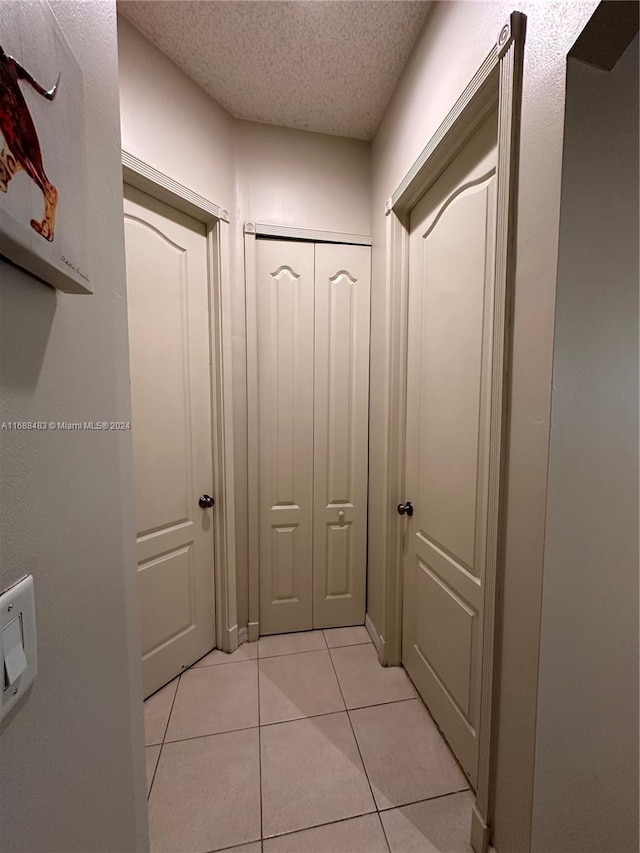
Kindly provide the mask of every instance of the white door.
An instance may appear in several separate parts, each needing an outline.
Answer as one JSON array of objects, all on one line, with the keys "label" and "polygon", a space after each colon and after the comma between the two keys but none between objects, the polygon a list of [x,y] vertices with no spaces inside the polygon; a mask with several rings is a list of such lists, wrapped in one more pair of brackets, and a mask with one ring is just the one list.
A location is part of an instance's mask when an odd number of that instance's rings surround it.
[{"label": "white door", "polygon": [[206,226],[133,188],[125,187],[125,232],[130,350],[137,552],[143,662],[143,684],[146,697],[214,647],[213,525],[211,508],[200,508],[199,498],[212,493],[211,397]]},{"label": "white door", "polygon": [[259,431],[259,549],[260,571],[260,634],[303,630],[312,628],[313,491],[314,246],[310,243],[288,241],[256,240],[256,285],[258,376],[258,423],[247,426]]},{"label": "white door", "polygon": [[335,244],[315,244],[315,371],[314,416],[314,568],[313,628],[323,628],[362,624],[365,616],[367,517],[369,368],[370,288],[370,251],[369,247]]},{"label": "white door", "polygon": [[488,421],[490,408],[491,351],[494,272],[497,114],[492,113],[412,211],[410,229],[406,479],[405,498],[413,504],[413,516],[406,515],[403,614],[403,663],[473,785],[476,777],[487,506]]}]

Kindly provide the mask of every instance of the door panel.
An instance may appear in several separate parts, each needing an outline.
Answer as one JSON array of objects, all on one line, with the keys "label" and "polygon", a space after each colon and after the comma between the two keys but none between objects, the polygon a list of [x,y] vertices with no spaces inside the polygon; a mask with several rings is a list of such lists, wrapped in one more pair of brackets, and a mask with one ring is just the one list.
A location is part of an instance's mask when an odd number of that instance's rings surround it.
[{"label": "door panel", "polygon": [[214,646],[213,545],[211,511],[199,509],[198,496],[212,490],[207,254],[205,226],[130,187],[125,187],[125,229],[132,402],[135,498],[144,691],[148,696]]},{"label": "door panel", "polygon": [[323,628],[363,623],[365,612],[367,512],[369,334],[370,310],[370,251],[367,247],[331,244],[315,244],[315,402],[314,447],[314,590],[313,628]]},{"label": "door panel", "polygon": [[[425,537],[450,553],[469,569],[473,570],[475,547],[476,491],[478,467],[478,424],[480,401],[486,238],[485,229],[488,199],[492,186],[490,180],[463,192],[443,211],[423,236],[422,280],[428,284],[424,288],[421,326],[422,356],[418,381],[425,405],[420,412],[418,491],[416,495],[417,514]],[[464,251],[459,251],[460,234],[464,234]]]},{"label": "door panel", "polygon": [[313,244],[288,241],[256,240],[256,295],[258,338],[258,424],[248,426],[259,430],[260,632],[264,634],[309,629],[312,623],[313,401],[313,343],[314,257]]},{"label": "door panel", "polygon": [[476,777],[483,592],[486,527],[488,456],[495,228],[495,188],[497,113],[492,113],[413,210],[410,223],[410,265],[407,394],[406,497],[415,504],[414,516],[405,522],[405,555],[403,637],[403,663],[473,784]]}]

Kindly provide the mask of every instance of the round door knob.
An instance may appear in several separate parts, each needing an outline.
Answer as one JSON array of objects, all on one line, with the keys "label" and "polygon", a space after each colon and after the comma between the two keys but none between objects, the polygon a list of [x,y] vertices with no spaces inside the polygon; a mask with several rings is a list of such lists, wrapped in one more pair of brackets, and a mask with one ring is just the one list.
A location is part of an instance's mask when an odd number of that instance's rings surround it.
[{"label": "round door knob", "polygon": [[204,493],[199,499],[199,506],[204,509],[213,507],[215,503],[214,499],[210,496]]},{"label": "round door knob", "polygon": [[345,513],[343,510],[339,510],[337,514],[340,519],[344,519],[345,515]]},{"label": "round door knob", "polygon": [[400,515],[407,515],[410,517],[413,515],[414,509],[413,505],[409,500],[404,503],[398,504],[397,510]]}]

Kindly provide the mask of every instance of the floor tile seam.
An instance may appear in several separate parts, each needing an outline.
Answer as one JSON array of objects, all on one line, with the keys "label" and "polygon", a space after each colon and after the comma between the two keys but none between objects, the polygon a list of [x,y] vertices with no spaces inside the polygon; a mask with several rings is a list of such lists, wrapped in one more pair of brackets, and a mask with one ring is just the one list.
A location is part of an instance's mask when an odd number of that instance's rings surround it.
[{"label": "floor tile seam", "polygon": [[160,748],[156,762],[151,782],[147,795],[147,803],[149,802],[155,780],[158,770],[166,738],[170,719],[173,712],[181,677],[179,674],[178,678],[178,682],[175,689],[170,709],[164,731],[162,742],[159,744]]},{"label": "floor tile seam", "polygon": [[235,666],[244,666],[248,664],[258,664],[258,658],[251,658],[251,659],[228,661],[222,663],[214,664],[191,665],[181,673],[181,676],[190,673],[196,673],[205,670],[218,669],[221,667],[228,669]]},{"label": "floor tile seam", "polygon": [[220,735],[232,734],[238,732],[249,731],[260,728],[258,724],[250,726],[246,726],[230,729],[226,729],[222,731],[210,732],[197,735],[193,735],[186,737],[178,738],[174,740],[166,740],[163,745],[167,745],[200,739],[208,737],[216,737]]},{"label": "floor tile seam", "polygon": [[268,728],[280,725],[284,725],[290,723],[298,723],[309,720],[342,714],[346,714],[348,713],[346,709],[340,709],[335,711],[329,711],[318,714],[314,714],[307,716],[261,724],[261,728]]},{"label": "floor tile seam", "polygon": [[[334,820],[319,823],[284,832],[280,832],[261,837],[263,842],[269,840],[286,837],[310,830],[343,823],[363,817],[372,816],[379,814],[375,808],[371,810],[360,812],[352,815]],[[216,851],[211,852],[216,853]]]},{"label": "floor tile seam", "polygon": [[[346,710],[347,718],[361,763],[370,792],[374,807],[377,809],[377,804],[372,785],[358,741],[348,709]],[[345,706],[347,705],[338,674],[331,654],[329,655],[339,687]]]},{"label": "floor tile seam", "polygon": [[[276,654],[266,655],[261,656],[257,650],[257,657],[250,660],[268,660],[272,658],[285,657],[313,652],[326,651],[331,651],[343,648],[353,648],[361,646],[368,646],[373,644],[370,640],[344,645],[328,646],[325,639],[325,645],[323,648],[284,652]],[[205,666],[214,666],[232,663],[228,661],[217,664],[201,664],[198,668]]]},{"label": "floor tile seam", "polygon": [[[160,759],[163,749],[164,744],[159,744],[159,750],[154,769],[150,785],[148,790],[147,797],[147,804],[150,798],[156,776],[158,770]],[[146,752],[145,757],[146,759]]]},{"label": "floor tile seam", "polygon": [[353,707],[347,707],[348,713],[387,705],[392,705],[419,700],[418,696],[399,699],[395,699],[378,702],[366,705],[360,705]]},{"label": "floor tile seam", "polygon": [[[396,805],[383,808],[379,808],[374,795],[374,799],[378,812],[388,811],[395,808],[400,808],[406,805],[412,805],[416,803],[425,802],[432,799],[437,799],[442,797],[464,792],[471,789],[469,785],[468,785],[463,788],[443,794],[436,795],[433,797],[422,798],[418,800],[407,803],[404,803],[398,806]],[[432,719],[431,715],[421,697],[419,695],[409,699],[395,700],[384,703],[379,703],[375,705],[363,706],[356,708],[348,708],[347,711],[353,729],[353,723],[351,719],[351,712],[362,710],[366,710],[367,708],[380,707],[384,705],[393,705],[405,702],[419,701],[422,706],[426,709]],[[452,751],[439,729],[438,730],[438,734],[445,744],[448,750],[455,759]],[[359,747],[358,740],[354,730],[354,736]],[[365,765],[365,772],[366,770],[366,763]],[[459,762],[457,762],[459,767]]]},{"label": "floor tile seam", "polygon": [[195,663],[190,666],[188,671],[200,669],[240,663],[249,663],[257,661],[259,659],[257,658],[251,658],[223,661],[208,663]]},{"label": "floor tile seam", "polygon": [[241,842],[237,844],[220,848],[221,847],[217,847],[206,852],[209,853],[227,853],[228,850],[230,853],[243,847],[253,844],[259,844],[262,851],[262,838],[257,838],[247,841]]},{"label": "floor tile seam", "polygon": [[377,807],[377,810],[380,815],[396,810],[402,809],[411,806],[443,799],[463,793],[472,790],[468,786],[464,788],[439,794],[429,797],[425,797],[400,804],[383,807]]},{"label": "floor tile seam", "polygon": [[265,660],[269,660],[274,658],[283,657],[288,657],[296,655],[312,653],[314,652],[331,651],[326,645],[322,648],[312,649],[308,649],[290,652],[285,652],[276,654],[260,656],[259,651],[256,660],[258,661]]},{"label": "floor tile seam", "polygon": [[[145,747],[152,746],[160,746],[188,741],[208,737],[214,737],[221,735],[261,728],[266,728],[289,723],[295,723],[327,716],[342,714],[348,714],[348,708],[336,709],[338,710],[324,712],[295,718],[262,723],[255,725],[239,727],[239,728],[226,729],[222,731],[210,732],[178,738],[170,740],[165,740],[163,744],[150,744]],[[394,702],[384,704],[396,704],[400,701],[411,701],[409,700],[397,700]]]},{"label": "floor tile seam", "polygon": [[177,696],[182,675],[181,673],[178,677],[175,691],[172,700],[171,705],[164,729],[162,740],[163,745],[166,741],[167,734],[172,714],[174,709]]},{"label": "floor tile seam", "polygon": [[288,723],[300,722],[304,720],[308,720],[343,713],[347,713],[347,708],[340,708],[336,710],[321,712],[293,718],[261,723],[259,727],[265,728]]},{"label": "floor tile seam", "polygon": [[257,676],[257,691],[258,713],[258,773],[259,795],[259,819],[260,841],[260,849],[261,853],[263,849],[263,843],[262,841],[264,833],[263,810],[263,799],[262,756],[261,733],[262,726],[261,717],[260,677],[260,670],[258,654],[256,648]]},{"label": "floor tile seam", "polygon": [[404,664],[400,663],[400,667],[405,673],[416,693],[415,699],[417,699],[426,711],[437,730],[448,751],[458,766],[463,776],[466,776],[466,774],[460,760],[453,750],[443,732],[414,682],[410,674],[404,666]]},{"label": "floor tile seam", "polygon": [[380,812],[378,810],[377,816],[380,827],[383,834],[386,845],[387,845],[388,853],[391,853],[391,847],[381,816]]},{"label": "floor tile seam", "polygon": [[365,640],[363,641],[359,641],[354,643],[350,643],[341,645],[340,644],[332,646],[327,646],[329,650],[336,650],[342,648],[354,648],[360,646],[374,645],[371,640]]},{"label": "floor tile seam", "polygon": [[225,665],[232,663],[250,662],[256,660],[259,662],[284,657],[290,657],[303,654],[308,654],[326,651],[330,653],[339,649],[356,648],[363,646],[370,646],[374,645],[370,641],[361,643],[321,648],[317,649],[311,649],[289,652],[285,652],[277,654],[260,656],[246,661],[229,661],[216,664],[204,664],[197,666],[194,665],[192,668],[197,669],[207,667]]},{"label": "floor tile seam", "polygon": [[452,748],[435,718],[413,681],[410,674],[401,662],[400,666],[406,674],[413,687],[416,692],[416,697],[420,702],[422,706],[426,711],[438,732],[449,753],[458,766],[463,777],[467,776],[460,760]]}]

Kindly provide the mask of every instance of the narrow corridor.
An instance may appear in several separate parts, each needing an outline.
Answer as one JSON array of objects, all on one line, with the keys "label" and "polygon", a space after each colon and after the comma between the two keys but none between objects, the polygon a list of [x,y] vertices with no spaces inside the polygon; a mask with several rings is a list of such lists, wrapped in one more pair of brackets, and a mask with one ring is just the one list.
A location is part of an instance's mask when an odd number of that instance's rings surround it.
[{"label": "narrow corridor", "polygon": [[232,656],[215,650],[145,702],[146,751],[152,851],[167,853],[207,853],[229,849],[237,853],[445,853],[469,853],[470,814],[473,798],[465,778],[403,669],[381,667],[364,626],[264,637],[258,643],[242,645]]}]

